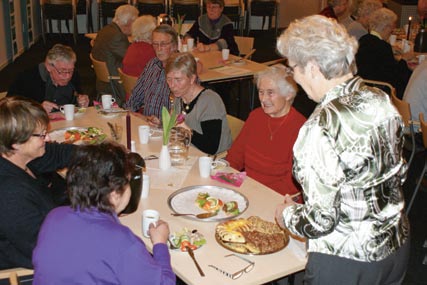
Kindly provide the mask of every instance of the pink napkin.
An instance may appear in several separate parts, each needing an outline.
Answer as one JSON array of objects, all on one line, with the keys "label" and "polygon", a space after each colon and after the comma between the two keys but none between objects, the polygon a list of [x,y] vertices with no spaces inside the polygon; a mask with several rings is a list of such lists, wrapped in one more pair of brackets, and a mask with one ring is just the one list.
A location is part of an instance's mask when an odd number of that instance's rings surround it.
[{"label": "pink napkin", "polygon": [[[94,99],[93,103],[94,107],[98,110],[102,108],[102,103],[98,101],[95,101]],[[117,108],[119,107],[117,103],[115,102],[113,102],[111,106],[113,107],[111,108]]]},{"label": "pink napkin", "polygon": [[214,175],[211,175],[211,178],[220,182],[234,186],[240,187],[246,177],[246,172],[234,173],[218,172]]}]

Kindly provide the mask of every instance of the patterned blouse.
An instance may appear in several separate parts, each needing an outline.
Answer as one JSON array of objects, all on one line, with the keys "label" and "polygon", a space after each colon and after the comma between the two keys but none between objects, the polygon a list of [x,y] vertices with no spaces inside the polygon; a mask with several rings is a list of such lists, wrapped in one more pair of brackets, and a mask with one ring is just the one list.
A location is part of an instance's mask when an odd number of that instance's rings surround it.
[{"label": "patterned blouse", "polygon": [[407,218],[403,213],[404,201],[401,186],[404,182],[407,168],[402,156],[403,136],[403,124],[400,116],[385,93],[377,89],[366,86],[360,77],[355,77],[335,87],[328,92],[301,129],[294,147],[294,159],[293,174],[304,190],[305,205],[300,204],[286,208],[283,213],[284,224],[293,233],[308,238],[308,251],[323,253],[366,262],[382,260],[394,252],[409,238],[409,224]]}]

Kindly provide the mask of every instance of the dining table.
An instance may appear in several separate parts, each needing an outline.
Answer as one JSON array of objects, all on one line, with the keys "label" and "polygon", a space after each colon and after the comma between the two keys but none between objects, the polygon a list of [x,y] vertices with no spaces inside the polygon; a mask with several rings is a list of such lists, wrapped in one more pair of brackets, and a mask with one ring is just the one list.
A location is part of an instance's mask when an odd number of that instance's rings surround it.
[{"label": "dining table", "polygon": [[[184,164],[180,166],[173,166],[167,170],[160,170],[157,159],[146,160],[146,167],[145,172],[150,178],[149,194],[147,198],[141,198],[137,210],[133,213],[120,217],[121,223],[131,229],[133,233],[143,240],[150,252],[153,248],[151,241],[142,234],[142,211],[146,209],[154,209],[160,213],[160,218],[168,223],[171,233],[181,231],[186,228],[191,231],[196,230],[205,237],[207,243],[194,251],[194,256],[205,276],[201,276],[189,254],[180,250],[170,250],[172,268],[176,275],[187,284],[237,284],[263,284],[292,274],[304,270],[307,260],[305,243],[291,238],[286,247],[276,252],[264,255],[234,254],[241,256],[254,263],[254,267],[251,271],[243,273],[236,281],[208,265],[212,265],[225,271],[232,270],[233,265],[226,256],[234,252],[220,245],[215,236],[215,229],[219,222],[215,219],[201,220],[189,217],[177,217],[171,215],[174,211],[168,199],[185,187],[210,186],[229,189],[243,196],[247,199],[246,207],[237,218],[247,218],[251,216],[257,216],[267,221],[274,222],[276,205],[282,202],[284,197],[271,189],[261,184],[250,177],[246,177],[240,187],[225,184],[210,177],[204,178],[200,177],[198,166],[198,157],[207,155],[190,145],[188,157]],[[121,125],[125,132],[119,142],[127,146],[126,126],[130,116],[130,139],[135,141],[135,150],[143,157],[158,156],[162,146],[162,130],[154,130],[147,144],[141,144],[139,140],[138,131],[139,126],[148,124],[144,119],[132,113],[115,113],[104,115],[95,107],[89,107],[69,121],[58,118],[50,124],[50,132],[72,128],[99,127],[111,139],[108,123]],[[236,169],[226,166],[221,171],[229,173],[237,173]]]}]

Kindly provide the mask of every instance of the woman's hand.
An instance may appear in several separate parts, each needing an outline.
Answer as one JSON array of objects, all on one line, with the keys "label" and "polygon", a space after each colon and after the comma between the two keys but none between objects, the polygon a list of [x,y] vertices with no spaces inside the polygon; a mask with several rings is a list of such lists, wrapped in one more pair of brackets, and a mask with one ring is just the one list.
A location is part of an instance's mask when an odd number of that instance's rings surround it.
[{"label": "woman's hand", "polygon": [[82,107],[86,107],[85,108],[89,106],[89,99],[88,95],[80,94],[78,95],[77,96],[77,100],[78,106]]},{"label": "woman's hand", "polygon": [[156,127],[156,128],[160,127],[161,122],[156,116],[152,115],[153,116],[146,116],[145,120],[146,120],[151,127]]},{"label": "woman's hand", "polygon": [[284,198],[284,203],[282,204],[277,205],[275,213],[275,218],[277,223],[281,228],[285,228],[285,226],[283,223],[283,213],[284,209],[295,204],[296,204],[290,195],[286,194]]},{"label": "woman's hand", "polygon": [[158,220],[156,224],[156,226],[152,223],[150,224],[149,229],[150,238],[153,245],[154,245],[158,243],[166,243],[168,239],[170,232],[168,224],[164,221],[162,220]]}]

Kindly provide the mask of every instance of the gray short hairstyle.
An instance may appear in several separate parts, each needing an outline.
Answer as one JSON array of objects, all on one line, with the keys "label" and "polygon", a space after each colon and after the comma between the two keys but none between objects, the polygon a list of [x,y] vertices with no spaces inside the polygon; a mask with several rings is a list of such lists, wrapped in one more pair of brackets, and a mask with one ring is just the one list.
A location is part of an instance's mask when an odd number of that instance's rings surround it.
[{"label": "gray short hairstyle", "polygon": [[357,10],[357,17],[366,17],[368,16],[375,11],[383,7],[383,4],[378,0],[364,0],[364,1],[360,3],[360,5]]},{"label": "gray short hairstyle", "polygon": [[131,32],[133,38],[136,42],[141,41],[148,42],[146,43],[151,43],[152,33],[156,26],[156,20],[153,16],[149,15],[144,15],[139,17],[134,21],[132,25]]},{"label": "gray short hairstyle", "polygon": [[320,71],[326,79],[329,79],[342,76],[352,71],[353,75],[356,71],[355,56],[358,46],[357,40],[349,35],[344,27],[336,22],[336,20],[325,17],[321,15],[314,15],[293,21],[287,29],[282,34],[279,38],[277,44],[277,48],[281,55],[296,63],[301,68],[305,68],[309,61],[314,61],[319,67]]},{"label": "gray short hairstyle", "polygon": [[126,5],[122,5],[120,6],[116,9],[114,19],[113,17],[113,22],[120,26],[124,26],[132,22],[138,17],[139,13],[138,9],[131,5],[127,4]]},{"label": "gray short hairstyle", "polygon": [[157,26],[153,31],[153,33],[161,33],[170,35],[172,43],[173,44],[176,46],[178,46],[178,35],[174,28],[169,25],[165,24],[164,24]]},{"label": "gray short hairstyle", "polygon": [[54,64],[58,61],[62,61],[72,63],[74,64],[76,61],[76,54],[71,47],[65,45],[59,44],[55,44],[48,52],[45,60],[50,64]]},{"label": "gray short hairstyle", "polygon": [[268,78],[274,81],[278,90],[279,94],[284,97],[290,102],[292,103],[297,93],[298,88],[296,83],[293,78],[291,73],[289,73],[286,67],[278,64],[270,67],[263,71],[259,73],[255,76],[255,83],[259,89],[260,82],[264,79]]},{"label": "gray short hairstyle", "polygon": [[165,68],[166,74],[172,71],[177,70],[182,71],[188,77],[195,75],[197,76],[197,63],[194,57],[191,53],[175,53],[168,59]]},{"label": "gray short hairstyle", "polygon": [[371,30],[373,30],[380,33],[384,31],[386,27],[396,22],[398,17],[397,16],[394,12],[389,9],[385,8],[380,8],[372,13],[369,17],[368,23],[370,31]]}]

